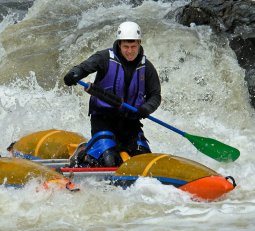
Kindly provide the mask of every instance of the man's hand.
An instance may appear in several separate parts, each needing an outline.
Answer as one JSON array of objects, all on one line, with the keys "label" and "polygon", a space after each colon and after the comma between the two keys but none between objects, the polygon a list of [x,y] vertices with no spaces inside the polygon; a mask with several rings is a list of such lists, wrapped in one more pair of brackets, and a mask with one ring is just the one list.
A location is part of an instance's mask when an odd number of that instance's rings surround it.
[{"label": "man's hand", "polygon": [[148,117],[150,114],[150,112],[145,105],[143,105],[139,107],[137,113],[138,113],[138,117],[140,118],[144,118],[143,119]]},{"label": "man's hand", "polygon": [[77,85],[77,82],[83,78],[82,72],[80,68],[76,67],[72,68],[66,75],[65,74],[64,81],[67,86]]}]

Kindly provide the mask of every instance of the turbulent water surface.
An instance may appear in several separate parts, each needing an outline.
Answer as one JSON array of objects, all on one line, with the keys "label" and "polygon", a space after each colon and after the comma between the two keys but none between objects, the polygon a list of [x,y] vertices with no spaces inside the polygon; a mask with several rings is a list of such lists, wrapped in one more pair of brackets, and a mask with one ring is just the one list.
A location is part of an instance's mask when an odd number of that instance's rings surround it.
[{"label": "turbulent water surface", "polygon": [[[239,67],[234,53],[223,39],[217,39],[208,27],[192,25],[189,29],[163,17],[170,11],[187,3],[187,1],[175,1],[168,3],[161,1],[145,1],[140,7],[133,7],[125,1],[83,0],[35,0],[33,5],[26,12],[22,7],[6,8],[0,26],[0,148],[1,155],[8,155],[6,148],[11,142],[31,132],[54,128],[78,132],[89,138],[90,132],[88,113],[88,97],[79,86],[68,89],[63,85],[63,76],[71,67],[85,59],[94,52],[111,46],[114,40],[117,27],[123,20],[133,20],[140,24],[143,31],[142,45],[148,58],[153,62],[159,73],[162,85],[162,103],[160,108],[152,115],[170,124],[191,134],[214,138],[239,149],[242,154],[237,161],[230,163],[219,163],[199,152],[185,138],[150,121],[144,120],[144,130],[154,152],[169,153],[191,159],[201,163],[224,175],[230,175],[235,178],[238,186],[223,199],[211,203],[191,201],[189,195],[172,187],[162,185],[154,179],[141,179],[132,187],[126,190],[109,186],[107,182],[95,182],[92,178],[81,182],[81,192],[75,193],[52,191],[34,192],[36,182],[30,182],[25,188],[17,190],[0,187],[0,230],[123,230],[146,230],[150,231],[167,230],[254,230],[255,222],[255,183],[254,179],[255,165],[255,141],[254,109],[250,106],[247,88],[244,79],[244,71]],[[20,7],[25,1],[16,1]],[[86,80],[93,80],[93,75]]]}]

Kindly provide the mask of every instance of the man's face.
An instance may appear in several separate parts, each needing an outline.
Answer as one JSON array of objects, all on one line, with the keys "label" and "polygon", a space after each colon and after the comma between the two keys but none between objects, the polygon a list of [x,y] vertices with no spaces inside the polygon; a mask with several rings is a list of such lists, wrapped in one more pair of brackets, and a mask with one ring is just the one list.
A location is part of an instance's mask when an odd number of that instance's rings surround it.
[{"label": "man's face", "polygon": [[133,61],[137,56],[139,51],[140,45],[140,41],[136,40],[135,40],[131,42],[125,41],[120,41],[120,43],[119,45],[121,53],[126,60],[129,61]]}]

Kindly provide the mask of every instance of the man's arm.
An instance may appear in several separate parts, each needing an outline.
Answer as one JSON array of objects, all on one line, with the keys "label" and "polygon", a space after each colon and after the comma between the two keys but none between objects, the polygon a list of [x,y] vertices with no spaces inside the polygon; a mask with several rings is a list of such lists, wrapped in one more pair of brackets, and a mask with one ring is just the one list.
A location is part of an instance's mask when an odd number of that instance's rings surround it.
[{"label": "man's arm", "polygon": [[97,52],[96,53],[89,57],[89,58],[78,65],[73,67],[66,75],[64,78],[65,84],[69,86],[76,85],[78,81],[86,77],[90,74],[96,72],[98,72],[99,77],[100,76],[104,76],[105,73],[108,67],[107,54],[108,56],[108,50],[105,50]]},{"label": "man's arm", "polygon": [[149,114],[153,113],[159,106],[161,102],[161,87],[160,82],[157,71],[156,70],[152,63],[148,60],[146,60],[145,82],[145,87],[146,101],[143,107],[147,109]]}]

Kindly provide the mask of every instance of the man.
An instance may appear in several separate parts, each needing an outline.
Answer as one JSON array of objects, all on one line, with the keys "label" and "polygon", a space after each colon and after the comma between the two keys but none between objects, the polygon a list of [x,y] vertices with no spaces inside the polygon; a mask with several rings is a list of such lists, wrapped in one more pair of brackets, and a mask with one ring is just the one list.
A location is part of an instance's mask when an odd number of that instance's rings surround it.
[{"label": "man", "polygon": [[147,117],[159,107],[161,100],[161,92],[160,83],[157,72],[152,63],[144,56],[141,44],[141,29],[136,23],[127,21],[123,23],[118,27],[117,34],[117,39],[114,43],[112,49],[107,49],[97,52],[79,65],[72,68],[64,78],[65,84],[69,86],[76,85],[78,81],[92,73],[97,72],[94,84],[118,96],[125,102],[138,109],[137,113],[131,112],[127,109],[123,108],[115,108],[99,99],[94,96],[90,97],[89,115],[91,116],[91,133],[92,137],[86,146],[81,145],[71,159],[72,163],[75,159],[75,163],[82,166],[83,163],[93,166],[119,166],[122,161],[119,154],[120,151],[125,151],[131,156],[139,154],[151,152],[147,140],[144,135],[142,128],[143,126],[139,119]]}]

